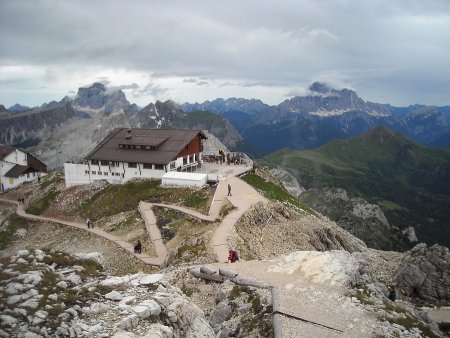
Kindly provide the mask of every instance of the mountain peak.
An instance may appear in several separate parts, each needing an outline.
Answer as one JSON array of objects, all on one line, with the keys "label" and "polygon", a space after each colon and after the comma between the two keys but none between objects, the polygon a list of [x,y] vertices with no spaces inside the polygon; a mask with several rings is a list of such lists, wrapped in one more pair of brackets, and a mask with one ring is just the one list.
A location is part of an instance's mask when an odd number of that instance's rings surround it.
[{"label": "mountain peak", "polygon": [[313,92],[324,94],[327,94],[331,92],[333,90],[329,86],[324,83],[316,82],[315,82],[309,86],[309,90]]},{"label": "mountain peak", "polygon": [[[392,130],[384,126],[380,126],[373,129],[354,138],[355,140],[359,140],[367,142],[373,147],[390,144],[396,148],[411,147],[415,147],[419,145],[401,133]],[[351,138],[347,140],[352,140]]]},{"label": "mountain peak", "polygon": [[107,90],[104,84],[97,82],[88,87],[80,87],[76,96],[73,103],[79,107],[85,107],[89,109],[95,109],[93,110],[104,108],[105,113],[110,113],[115,110],[123,109],[125,110],[129,108],[130,104],[127,100],[124,93],[120,90]]}]

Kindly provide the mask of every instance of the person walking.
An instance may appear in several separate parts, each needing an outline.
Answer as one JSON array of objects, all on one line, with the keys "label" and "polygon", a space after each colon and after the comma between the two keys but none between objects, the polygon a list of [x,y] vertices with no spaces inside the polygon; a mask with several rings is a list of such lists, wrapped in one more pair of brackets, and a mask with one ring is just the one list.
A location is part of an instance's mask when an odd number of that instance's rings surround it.
[{"label": "person walking", "polygon": [[140,241],[139,239],[137,242],[137,243],[134,248],[134,252],[140,254],[141,254],[142,246],[141,242]]},{"label": "person walking", "polygon": [[392,285],[389,289],[389,293],[388,298],[392,301],[394,302],[396,299],[396,292],[394,287]]},{"label": "person walking", "polygon": [[88,217],[86,220],[87,227],[90,228],[91,228],[92,221],[91,223],[91,221]]},{"label": "person walking", "polygon": [[231,193],[231,186],[232,185],[228,184],[228,195],[226,196],[232,196]]}]

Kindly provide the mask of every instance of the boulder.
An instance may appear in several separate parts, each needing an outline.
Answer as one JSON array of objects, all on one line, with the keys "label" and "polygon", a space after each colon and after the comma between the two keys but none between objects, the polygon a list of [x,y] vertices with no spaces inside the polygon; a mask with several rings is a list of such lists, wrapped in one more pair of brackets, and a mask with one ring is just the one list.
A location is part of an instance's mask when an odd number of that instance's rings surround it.
[{"label": "boulder", "polygon": [[139,281],[140,285],[144,285],[144,286],[158,283],[164,276],[163,274],[150,274],[142,277]]},{"label": "boulder", "polygon": [[450,256],[449,249],[443,246],[435,245],[428,247],[426,244],[422,243],[417,245],[412,249],[404,254],[404,256],[395,274],[394,279],[398,286],[404,290],[408,296],[415,297],[423,300],[427,303],[436,305],[449,303],[450,297]]},{"label": "boulder", "polygon": [[2,326],[2,327],[11,326],[15,325],[17,321],[16,318],[13,317],[5,314],[1,314],[3,315],[0,315],[0,322]]},{"label": "boulder", "polygon": [[131,304],[137,298],[134,296],[126,296],[119,302],[118,307],[120,310],[124,310],[129,308],[129,304]]},{"label": "boulder", "polygon": [[222,301],[213,309],[210,315],[209,322],[213,328],[214,327],[223,323],[231,313],[231,309],[229,305],[228,306],[228,301]]},{"label": "boulder", "polygon": [[142,338],[170,338],[174,337],[172,328],[169,327],[161,324],[152,324],[147,332]]},{"label": "boulder", "polygon": [[69,282],[74,285],[78,285],[82,283],[80,276],[74,273],[72,273],[65,277],[65,280]]},{"label": "boulder", "polygon": [[132,306],[132,311],[136,314],[142,319],[146,319],[151,316],[151,312],[149,308],[145,306],[141,305],[137,305],[133,307]]},{"label": "boulder", "polygon": [[17,256],[21,257],[22,256],[28,256],[30,255],[30,251],[25,249],[24,250],[20,250],[17,252]]},{"label": "boulder", "polygon": [[119,301],[122,300],[123,297],[122,296],[120,293],[120,292],[114,290],[104,295],[105,298],[111,300]]},{"label": "boulder", "polygon": [[137,326],[140,320],[140,317],[136,314],[132,314],[128,316],[119,321],[115,326],[116,326],[116,328],[124,330],[129,329],[131,329]]},{"label": "boulder", "polygon": [[159,315],[161,312],[161,307],[156,301],[149,299],[150,300],[146,300],[138,304],[141,306],[143,306],[147,307],[150,311],[150,315],[153,316],[159,316]]},{"label": "boulder", "polygon": [[63,281],[61,281],[57,283],[56,286],[61,289],[67,289],[68,285],[67,282]]}]

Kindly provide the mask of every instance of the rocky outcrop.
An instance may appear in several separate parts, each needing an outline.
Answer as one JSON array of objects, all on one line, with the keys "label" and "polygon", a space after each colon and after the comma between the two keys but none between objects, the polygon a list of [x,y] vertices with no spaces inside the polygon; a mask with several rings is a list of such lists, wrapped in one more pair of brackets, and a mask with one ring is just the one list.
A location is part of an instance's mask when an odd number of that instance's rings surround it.
[{"label": "rocky outcrop", "polygon": [[322,189],[311,189],[300,195],[300,199],[304,201],[317,211],[330,218],[350,233],[364,241],[368,247],[384,250],[404,250],[409,248],[417,239],[413,228],[403,231],[394,226],[390,225],[383,211],[378,205],[370,203],[359,197],[350,197],[345,189],[339,188],[324,188]]},{"label": "rocky outcrop", "polygon": [[246,259],[267,259],[299,250],[316,250],[320,251],[335,250],[345,250],[349,252],[362,251],[366,248],[365,244],[341,228],[337,224],[326,219],[289,208],[280,203],[275,203],[262,206],[258,204],[244,214],[236,225],[231,237],[231,243],[240,250],[240,255]]},{"label": "rocky outcrop", "polygon": [[281,168],[275,168],[270,170],[270,174],[281,183],[284,187],[289,193],[297,198],[304,192],[305,192],[305,188],[301,187],[296,178],[290,173],[288,171]]},{"label": "rocky outcrop", "polygon": [[450,256],[449,249],[443,246],[435,245],[428,247],[423,243],[417,245],[405,254],[396,273],[395,278],[396,283],[405,291],[408,296],[419,299],[431,304],[450,304]]},{"label": "rocky outcrop", "polygon": [[215,337],[214,332],[203,311],[186,297],[181,291],[165,281],[164,275],[139,273],[117,277],[108,277],[100,273],[101,267],[92,261],[75,258],[61,252],[46,252],[39,250],[19,250],[17,255],[2,258],[2,277],[0,281],[0,297],[5,301],[0,304],[1,337],[91,337],[95,336],[134,337]]}]

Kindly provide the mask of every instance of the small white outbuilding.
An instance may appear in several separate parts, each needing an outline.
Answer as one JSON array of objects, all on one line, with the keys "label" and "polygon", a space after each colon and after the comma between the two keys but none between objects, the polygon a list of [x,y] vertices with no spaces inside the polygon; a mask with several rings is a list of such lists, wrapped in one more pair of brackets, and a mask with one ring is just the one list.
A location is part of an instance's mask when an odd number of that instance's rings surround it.
[{"label": "small white outbuilding", "polygon": [[171,171],[166,173],[161,177],[162,181],[161,186],[171,186],[194,187],[201,187],[207,184],[207,174]]}]

